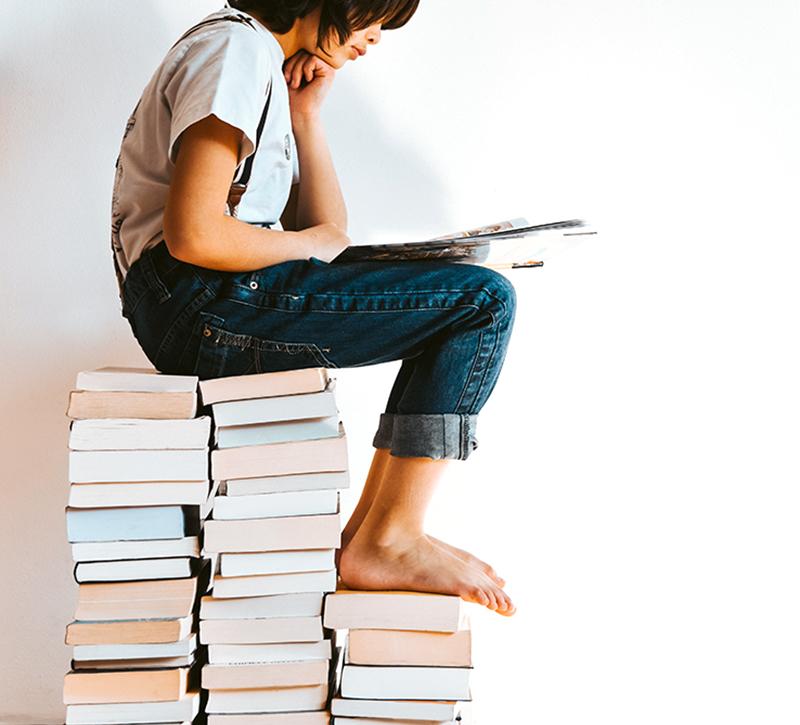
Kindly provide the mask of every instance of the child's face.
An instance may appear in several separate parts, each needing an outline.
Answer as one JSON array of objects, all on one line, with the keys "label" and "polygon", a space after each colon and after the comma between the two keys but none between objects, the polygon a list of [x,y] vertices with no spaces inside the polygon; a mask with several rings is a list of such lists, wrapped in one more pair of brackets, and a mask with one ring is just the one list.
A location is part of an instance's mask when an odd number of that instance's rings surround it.
[{"label": "child's face", "polygon": [[324,47],[318,47],[315,53],[334,68],[339,69],[349,60],[355,60],[359,57],[365,55],[367,51],[367,46],[376,44],[380,41],[382,24],[378,23],[361,30],[354,31],[348,39],[340,45],[334,36]]}]

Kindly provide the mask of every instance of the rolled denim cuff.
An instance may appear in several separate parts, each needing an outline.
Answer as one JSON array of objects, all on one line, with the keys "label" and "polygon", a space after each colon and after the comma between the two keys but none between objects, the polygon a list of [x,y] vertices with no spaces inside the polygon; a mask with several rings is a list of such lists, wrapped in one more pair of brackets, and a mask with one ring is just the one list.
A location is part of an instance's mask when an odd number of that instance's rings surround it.
[{"label": "rolled denim cuff", "polygon": [[475,434],[477,415],[457,414],[382,414],[373,443],[374,448],[389,449],[391,454],[398,457],[425,457],[435,459],[449,459],[466,460],[478,444]]}]

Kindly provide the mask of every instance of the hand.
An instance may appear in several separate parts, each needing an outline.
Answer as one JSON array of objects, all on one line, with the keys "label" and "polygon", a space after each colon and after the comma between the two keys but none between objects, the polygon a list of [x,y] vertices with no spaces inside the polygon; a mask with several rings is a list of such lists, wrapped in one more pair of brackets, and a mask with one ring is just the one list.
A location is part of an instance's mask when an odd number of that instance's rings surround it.
[{"label": "hand", "polygon": [[293,121],[297,117],[318,116],[325,99],[333,81],[335,74],[334,68],[318,57],[301,50],[286,61],[284,65],[284,74],[289,90],[290,105]]},{"label": "hand", "polygon": [[298,233],[305,243],[308,257],[314,257],[325,262],[330,262],[334,259],[346,248],[350,245],[350,239],[336,224],[326,223],[308,228]]}]

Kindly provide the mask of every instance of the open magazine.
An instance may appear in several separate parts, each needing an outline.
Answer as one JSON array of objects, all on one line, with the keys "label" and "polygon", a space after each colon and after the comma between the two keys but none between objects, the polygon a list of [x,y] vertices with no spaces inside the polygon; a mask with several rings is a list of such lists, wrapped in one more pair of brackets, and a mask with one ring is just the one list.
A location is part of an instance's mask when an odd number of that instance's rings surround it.
[{"label": "open magazine", "polygon": [[420,242],[354,246],[347,247],[333,262],[375,261],[443,261],[469,263],[500,269],[536,267],[541,266],[544,261],[577,244],[596,232],[589,230],[586,222],[576,219],[545,224],[529,225],[526,220],[520,218]]}]

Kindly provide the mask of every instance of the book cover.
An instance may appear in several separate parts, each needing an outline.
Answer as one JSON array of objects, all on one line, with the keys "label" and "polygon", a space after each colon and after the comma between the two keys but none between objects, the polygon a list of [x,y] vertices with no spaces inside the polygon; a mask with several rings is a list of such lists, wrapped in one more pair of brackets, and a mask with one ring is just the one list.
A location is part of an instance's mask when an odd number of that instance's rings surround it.
[{"label": "book cover", "polygon": [[112,450],[69,451],[69,480],[73,483],[113,483],[159,481],[209,481],[208,451],[204,449],[197,450]]},{"label": "book cover", "polygon": [[212,450],[211,456],[211,468],[212,476],[215,480],[226,481],[230,479],[247,478],[321,472],[344,471],[348,469],[347,442],[342,429],[339,437],[304,441],[298,441]]},{"label": "book cover", "polygon": [[322,592],[309,592],[307,593],[231,599],[219,599],[212,596],[205,596],[201,599],[200,612],[201,619],[252,619],[276,617],[312,617],[321,615],[322,611],[323,596]]},{"label": "book cover", "polygon": [[288,617],[245,620],[241,619],[200,620],[200,643],[205,644],[259,644],[305,642],[317,642],[323,640],[321,617]]},{"label": "book cover", "polygon": [[329,571],[263,575],[227,578],[218,576],[214,578],[213,593],[216,598],[228,598],[251,597],[298,593],[317,592],[331,592],[336,589],[337,581],[337,573],[334,568]]},{"label": "book cover", "polygon": [[225,496],[217,496],[214,503],[214,520],[234,520],[281,517],[335,514],[339,512],[339,498],[337,490],[322,490],[318,491],[304,491],[233,497]]},{"label": "book cover", "polygon": [[324,472],[258,477],[236,479],[231,477],[225,481],[225,495],[232,496],[256,495],[297,491],[341,489],[348,489],[350,485],[349,470],[334,472]]},{"label": "book cover", "polygon": [[311,686],[328,684],[330,663],[326,660],[316,661],[252,665],[205,665],[202,671],[202,688],[209,690],[224,690]]},{"label": "book cover", "polygon": [[470,700],[469,684],[472,672],[471,668],[388,666],[368,666],[345,664],[342,673],[340,691],[343,698],[363,698],[381,700]]},{"label": "book cover", "polygon": [[153,368],[119,367],[110,366],[90,371],[83,371],[78,374],[76,384],[76,390],[93,391],[165,392],[178,392],[195,393],[198,386],[198,376],[173,375],[163,374]]},{"label": "book cover", "polygon": [[200,692],[186,694],[178,700],[165,702],[67,705],[66,725],[126,725],[130,723],[145,725],[160,723],[190,723],[198,715],[200,708]]},{"label": "book cover", "polygon": [[211,426],[211,416],[201,416],[196,418],[168,420],[124,419],[115,418],[74,420],[71,424],[69,446],[71,450],[128,450],[151,449],[206,449],[209,445]]},{"label": "book cover", "polygon": [[187,419],[195,417],[197,410],[197,395],[193,392],[140,392],[118,391],[87,391],[77,390],[70,393],[67,416],[73,419],[106,419],[110,418],[155,419]]},{"label": "book cover", "polygon": [[339,419],[338,415],[294,420],[269,422],[234,426],[220,426],[215,430],[216,448],[224,448],[285,442],[337,437],[339,433]]},{"label": "book cover", "polygon": [[222,577],[260,576],[258,575],[328,571],[335,568],[335,549],[316,549],[312,550],[236,554],[238,553],[224,553],[219,556],[219,570]]},{"label": "book cover", "polygon": [[70,672],[64,677],[63,698],[64,704],[109,704],[163,702],[176,701],[186,695],[190,686],[190,667],[152,670],[135,670],[84,672]]},{"label": "book cover", "polygon": [[198,572],[201,562],[200,558],[182,557],[174,558],[150,559],[141,559],[118,561],[94,562],[80,562],[75,566],[74,577],[77,583],[104,582],[130,582],[146,580],[184,579],[192,576]]},{"label": "book cover", "polygon": [[294,395],[216,403],[212,405],[214,421],[218,427],[241,426],[274,422],[294,421],[338,416],[333,389],[320,392]]},{"label": "book cover", "polygon": [[[207,725],[330,725],[330,716],[327,711],[320,711],[273,713],[222,714],[208,714],[207,719]],[[420,723],[419,725],[428,725]]]},{"label": "book cover", "polygon": [[328,387],[329,379],[326,370],[321,368],[311,368],[300,370],[218,378],[201,381],[199,385],[201,398],[205,406],[224,401],[294,395],[324,391]]},{"label": "book cover", "polygon": [[77,562],[120,561],[124,560],[184,557],[200,557],[199,537],[191,536],[179,539],[161,540],[94,542],[75,543],[71,545],[73,560]]},{"label": "book cover", "polygon": [[183,618],[154,620],[102,621],[97,622],[75,621],[67,626],[65,643],[69,645],[138,644],[162,644],[176,642],[186,639],[191,633],[194,617],[188,615]]},{"label": "book cover", "polygon": [[472,633],[468,627],[454,633],[354,629],[349,632],[348,638],[347,661],[352,664],[371,665],[446,666],[457,667],[468,667],[472,666]]},{"label": "book cover", "polygon": [[340,515],[305,516],[227,521],[221,520],[207,520],[204,527],[204,547],[207,552],[215,553],[228,552],[261,552],[312,549],[338,548],[340,544]]},{"label": "book cover", "polygon": [[255,664],[259,663],[268,664],[303,661],[330,660],[331,656],[331,640],[324,640],[319,642],[305,643],[273,644],[212,644],[208,646],[208,663],[212,665]]},{"label": "book cover", "polygon": [[303,687],[237,690],[209,690],[206,713],[272,713],[323,710],[327,702],[329,687],[325,684],[308,687]]},{"label": "book cover", "polygon": [[340,587],[336,592],[326,597],[324,613],[324,626],[331,629],[376,629],[456,632],[461,629],[463,620],[466,615],[466,603],[457,596],[395,591],[355,591]]},{"label": "book cover", "polygon": [[70,543],[109,541],[115,540],[124,541],[154,539],[176,539],[197,534],[198,523],[196,507],[166,506],[149,507],[111,508],[67,508],[66,516],[68,539]]}]

